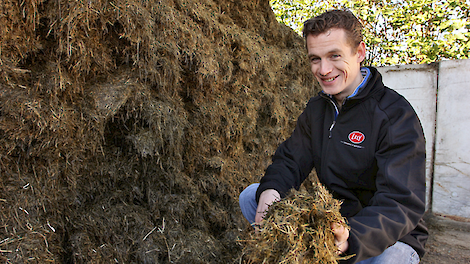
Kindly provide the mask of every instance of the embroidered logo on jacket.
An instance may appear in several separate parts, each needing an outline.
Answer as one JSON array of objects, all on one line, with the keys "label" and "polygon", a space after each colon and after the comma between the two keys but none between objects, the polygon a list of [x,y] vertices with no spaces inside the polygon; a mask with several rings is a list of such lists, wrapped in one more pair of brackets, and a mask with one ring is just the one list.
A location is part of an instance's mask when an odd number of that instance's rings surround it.
[{"label": "embroidered logo on jacket", "polygon": [[359,144],[363,142],[365,140],[365,136],[362,132],[356,131],[354,131],[350,133],[348,137],[351,142],[355,144]]}]

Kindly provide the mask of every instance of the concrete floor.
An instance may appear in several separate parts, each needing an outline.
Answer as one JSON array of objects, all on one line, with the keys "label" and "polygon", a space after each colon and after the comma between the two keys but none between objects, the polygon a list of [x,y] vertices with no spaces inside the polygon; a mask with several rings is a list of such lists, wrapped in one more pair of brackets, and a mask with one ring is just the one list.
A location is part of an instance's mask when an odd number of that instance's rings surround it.
[{"label": "concrete floor", "polygon": [[422,264],[470,264],[470,219],[460,218],[454,218],[429,214],[425,217],[430,232],[430,236],[426,246],[427,253],[420,262]]}]

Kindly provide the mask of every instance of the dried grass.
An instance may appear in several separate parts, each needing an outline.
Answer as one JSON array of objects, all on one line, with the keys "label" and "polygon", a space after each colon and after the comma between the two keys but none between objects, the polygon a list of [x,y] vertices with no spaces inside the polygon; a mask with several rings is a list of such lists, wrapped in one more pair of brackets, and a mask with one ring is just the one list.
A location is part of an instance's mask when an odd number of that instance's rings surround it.
[{"label": "dried grass", "polygon": [[264,219],[260,224],[260,228],[251,234],[251,239],[245,241],[245,246],[244,250],[248,263],[284,263],[295,264],[320,263],[329,264],[338,263],[338,260],[345,259],[337,254],[337,248],[334,242],[334,235],[330,225],[333,223],[341,223],[344,227],[349,228],[347,224],[346,219],[342,217],[339,211],[341,202],[333,198],[331,194],[319,183],[314,183],[309,192],[303,190],[299,191],[293,190],[286,198],[272,204],[269,208]]},{"label": "dried grass", "polygon": [[[229,263],[242,251],[235,239],[246,226],[238,207],[237,196],[245,186],[259,179],[277,145],[292,131],[296,119],[315,90],[305,59],[303,41],[291,30],[277,23],[267,1],[99,0],[4,0],[0,6],[0,192],[0,261],[7,262],[109,263],[116,260],[127,263]],[[166,232],[149,232],[162,224],[165,218]]]}]

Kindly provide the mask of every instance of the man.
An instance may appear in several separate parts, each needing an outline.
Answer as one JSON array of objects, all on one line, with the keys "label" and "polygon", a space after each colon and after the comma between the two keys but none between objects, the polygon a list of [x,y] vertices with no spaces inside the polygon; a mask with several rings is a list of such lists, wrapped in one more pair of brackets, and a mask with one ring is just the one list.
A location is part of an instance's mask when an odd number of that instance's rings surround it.
[{"label": "man", "polygon": [[303,31],[312,72],[318,81],[322,89],[318,96],[311,98],[304,111],[298,119],[296,127],[291,137],[281,144],[273,157],[273,161],[259,184],[250,185],[240,195],[240,206],[245,217],[252,223],[260,223],[269,205],[276,200],[283,198],[291,188],[298,188],[314,167],[319,179],[337,199],[342,200],[341,214],[349,220],[350,231],[336,223],[332,225],[336,244],[341,253],[346,255],[355,254],[347,263],[417,263],[424,254],[424,247],[428,234],[422,218],[425,210],[425,140],[419,120],[409,103],[401,96],[384,85],[378,71],[371,67],[360,67],[366,53],[366,48],[362,38],[362,25],[349,10],[332,10],[305,22]]}]

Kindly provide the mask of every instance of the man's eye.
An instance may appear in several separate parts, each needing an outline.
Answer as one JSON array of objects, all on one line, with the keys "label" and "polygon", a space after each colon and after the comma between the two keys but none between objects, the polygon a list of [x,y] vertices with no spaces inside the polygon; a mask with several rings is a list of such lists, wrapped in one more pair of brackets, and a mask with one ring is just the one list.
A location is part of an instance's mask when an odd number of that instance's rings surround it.
[{"label": "man's eye", "polygon": [[333,57],[331,58],[336,59],[341,57],[341,56],[337,54],[335,54],[331,56]]},{"label": "man's eye", "polygon": [[320,61],[320,58],[314,57],[313,57],[309,59],[311,60],[310,61],[313,63]]}]

